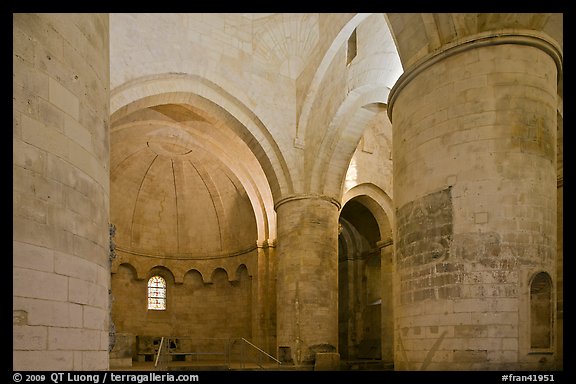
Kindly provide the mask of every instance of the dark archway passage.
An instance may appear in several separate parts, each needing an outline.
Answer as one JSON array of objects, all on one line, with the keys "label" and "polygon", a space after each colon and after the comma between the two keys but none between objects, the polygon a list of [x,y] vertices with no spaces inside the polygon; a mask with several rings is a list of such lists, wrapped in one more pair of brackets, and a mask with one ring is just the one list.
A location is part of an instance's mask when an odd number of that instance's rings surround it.
[{"label": "dark archway passage", "polygon": [[369,209],[354,198],[344,206],[341,212],[339,224],[339,305],[339,350],[342,360],[350,362],[369,360],[383,360],[382,347],[382,339],[385,313],[388,311],[382,306],[392,304],[387,296],[392,296],[390,291],[383,292],[382,269],[382,257],[380,229],[377,221]]}]

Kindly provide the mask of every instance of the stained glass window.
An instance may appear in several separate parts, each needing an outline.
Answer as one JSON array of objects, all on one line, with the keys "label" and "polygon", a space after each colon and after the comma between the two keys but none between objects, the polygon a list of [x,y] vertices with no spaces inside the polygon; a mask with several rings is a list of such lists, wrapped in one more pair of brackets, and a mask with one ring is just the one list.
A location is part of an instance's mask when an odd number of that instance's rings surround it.
[{"label": "stained glass window", "polygon": [[165,279],[160,276],[154,276],[148,280],[148,310],[166,310],[166,283]]}]

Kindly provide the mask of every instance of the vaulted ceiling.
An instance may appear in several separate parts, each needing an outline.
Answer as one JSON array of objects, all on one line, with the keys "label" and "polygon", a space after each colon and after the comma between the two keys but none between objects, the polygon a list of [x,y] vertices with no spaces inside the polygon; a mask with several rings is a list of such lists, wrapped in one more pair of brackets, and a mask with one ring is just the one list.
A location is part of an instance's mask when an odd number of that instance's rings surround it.
[{"label": "vaulted ceiling", "polygon": [[[139,110],[115,122],[111,136],[111,220],[117,227],[117,247],[122,250],[148,255],[178,258],[208,257],[238,252],[255,247],[257,234],[253,208],[242,183],[209,142],[214,139],[216,127],[188,106],[179,104],[163,104]],[[240,151],[231,147],[230,151]]]}]

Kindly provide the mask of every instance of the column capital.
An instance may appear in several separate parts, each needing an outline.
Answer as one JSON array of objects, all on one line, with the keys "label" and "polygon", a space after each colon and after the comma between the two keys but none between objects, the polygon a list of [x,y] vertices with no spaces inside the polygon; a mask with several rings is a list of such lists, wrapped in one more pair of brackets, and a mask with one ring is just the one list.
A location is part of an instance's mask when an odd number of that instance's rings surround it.
[{"label": "column capital", "polygon": [[266,248],[275,247],[276,245],[276,239],[271,239],[271,238],[269,239],[259,240],[256,242],[257,248]]},{"label": "column capital", "polygon": [[341,203],[333,197],[317,194],[308,194],[302,193],[304,194],[292,194],[284,197],[280,199],[275,202],[274,208],[276,212],[280,206],[285,203],[297,200],[312,199],[319,199],[324,200],[336,206],[339,211],[341,207]]},{"label": "column capital", "polygon": [[477,34],[458,41],[447,44],[423,57],[406,70],[398,79],[389,94],[387,113],[390,120],[392,123],[392,112],[395,101],[400,92],[408,83],[422,72],[433,65],[449,57],[469,50],[487,46],[506,44],[513,44],[530,46],[540,49],[549,55],[554,61],[556,65],[559,79],[562,75],[562,66],[563,56],[562,49],[559,44],[548,35],[542,32],[530,30],[521,30],[505,29],[503,30],[495,31]]},{"label": "column capital", "polygon": [[376,242],[376,245],[378,249],[386,248],[387,247],[393,244],[393,239],[391,238],[387,238]]}]

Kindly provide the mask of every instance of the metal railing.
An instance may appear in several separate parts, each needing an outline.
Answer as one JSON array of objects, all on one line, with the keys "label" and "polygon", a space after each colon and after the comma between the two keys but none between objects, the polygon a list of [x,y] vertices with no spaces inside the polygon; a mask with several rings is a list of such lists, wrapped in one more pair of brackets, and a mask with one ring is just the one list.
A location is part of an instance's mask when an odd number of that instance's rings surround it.
[{"label": "metal railing", "polygon": [[213,368],[222,367],[229,369],[245,369],[250,368],[263,369],[280,367],[281,362],[277,359],[245,338],[195,338],[187,336],[162,336],[154,360],[154,367],[159,370],[165,370],[175,366],[204,367],[209,366]]},{"label": "metal railing", "polygon": [[241,338],[242,343],[241,354],[240,363],[241,361],[241,368],[245,368],[245,356],[247,356],[244,346],[249,346],[254,350],[258,352],[257,355],[257,361],[252,361],[256,364],[262,369],[266,368],[263,366],[264,362],[264,357],[275,362],[277,367],[281,365],[281,361],[280,361],[252,343],[244,338]]}]

